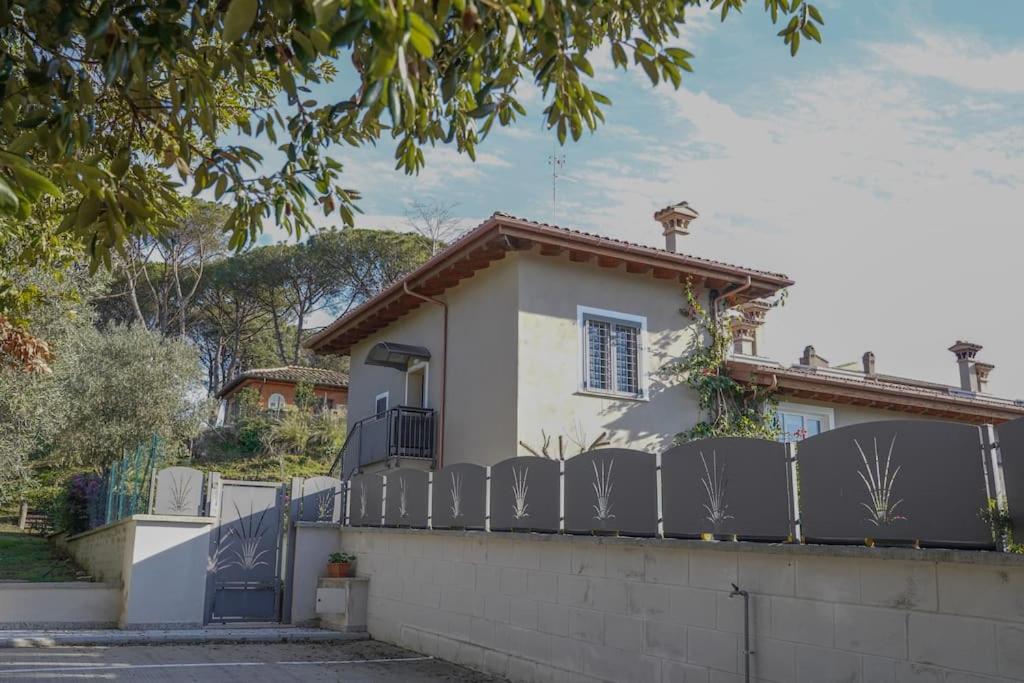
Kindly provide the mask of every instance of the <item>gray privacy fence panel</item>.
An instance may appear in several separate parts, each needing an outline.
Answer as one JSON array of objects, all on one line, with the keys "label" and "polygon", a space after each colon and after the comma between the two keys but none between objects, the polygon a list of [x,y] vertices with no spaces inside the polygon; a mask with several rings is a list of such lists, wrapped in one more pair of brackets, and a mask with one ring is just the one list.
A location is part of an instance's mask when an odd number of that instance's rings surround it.
[{"label": "gray privacy fence panel", "polygon": [[1006,498],[1017,542],[1024,541],[1024,417],[1001,425],[996,428],[999,453],[1001,457],[1003,480],[1005,487]]},{"label": "gray privacy fence panel", "polygon": [[377,474],[362,474],[350,478],[349,524],[353,526],[380,526],[382,520],[383,490],[384,478]]},{"label": "gray privacy fence panel", "polygon": [[704,533],[765,540],[785,540],[791,534],[791,489],[786,445],[778,442],[744,438],[717,438],[692,442],[671,448],[662,455],[661,468],[663,527],[665,536],[698,537]]},{"label": "gray privacy fence panel", "polygon": [[170,467],[161,470],[156,473],[154,492],[153,514],[168,515],[196,516],[200,515],[203,495],[203,473],[196,469],[185,467]]},{"label": "gray privacy fence panel", "polygon": [[799,486],[802,533],[808,541],[859,542],[868,537],[880,541],[919,541],[924,545],[960,547],[992,547],[992,533],[978,513],[987,506],[985,473],[978,427],[954,423],[899,420],[848,426],[806,439],[798,445]]},{"label": "gray privacy fence panel", "polygon": [[486,468],[475,464],[462,463],[447,466],[433,473],[432,494],[432,528],[453,528],[484,529],[486,522],[486,507],[487,473]]},{"label": "gray privacy fence panel", "polygon": [[560,524],[560,466],[558,461],[538,457],[529,456],[510,458],[492,466],[490,478],[490,530],[524,530],[550,532],[558,532]]},{"label": "gray privacy fence panel", "polygon": [[389,526],[398,526],[418,528],[426,528],[428,516],[428,473],[423,470],[408,468],[400,468],[386,472],[386,483],[387,491],[385,509],[385,524]]},{"label": "gray privacy fence panel", "polygon": [[635,450],[610,448],[586,452],[568,459],[564,466],[564,492],[565,530],[570,533],[612,533],[637,536],[656,536],[658,531],[656,455]]},{"label": "gray privacy fence panel", "polygon": [[333,477],[319,476],[306,479],[302,482],[302,494],[299,500],[298,511],[298,520],[310,522],[336,522],[340,520],[343,509],[342,504],[342,481]]}]

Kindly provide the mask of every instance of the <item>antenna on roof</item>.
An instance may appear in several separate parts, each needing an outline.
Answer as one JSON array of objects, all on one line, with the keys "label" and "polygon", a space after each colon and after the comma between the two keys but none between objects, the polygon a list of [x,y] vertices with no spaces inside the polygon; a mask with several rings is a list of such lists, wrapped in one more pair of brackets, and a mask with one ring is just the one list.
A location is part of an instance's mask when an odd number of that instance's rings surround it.
[{"label": "antenna on roof", "polygon": [[559,171],[565,167],[566,159],[564,154],[558,156],[557,151],[556,144],[553,140],[552,145],[552,153],[548,158],[548,163],[552,168],[552,206],[551,223],[556,224],[557,196],[557,181],[559,177]]}]

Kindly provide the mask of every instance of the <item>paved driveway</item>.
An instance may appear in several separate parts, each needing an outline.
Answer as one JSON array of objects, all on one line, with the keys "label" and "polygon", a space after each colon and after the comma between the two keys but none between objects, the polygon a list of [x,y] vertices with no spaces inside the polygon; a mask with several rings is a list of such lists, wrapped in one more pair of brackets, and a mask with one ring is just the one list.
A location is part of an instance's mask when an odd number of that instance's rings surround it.
[{"label": "paved driveway", "polygon": [[357,641],[338,643],[227,644],[99,647],[62,647],[0,650],[0,681],[102,680],[107,681],[193,681],[206,683],[272,681],[495,681],[499,680],[454,665],[376,641]]}]

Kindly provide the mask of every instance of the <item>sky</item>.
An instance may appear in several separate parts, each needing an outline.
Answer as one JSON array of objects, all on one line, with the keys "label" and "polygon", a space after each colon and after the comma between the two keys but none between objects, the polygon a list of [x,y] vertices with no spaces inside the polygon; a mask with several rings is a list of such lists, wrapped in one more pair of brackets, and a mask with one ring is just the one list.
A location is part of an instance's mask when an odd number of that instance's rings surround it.
[{"label": "sky", "polygon": [[[613,71],[608,53],[594,55],[595,87],[613,100],[604,126],[555,152],[553,134],[543,128],[541,94],[528,82],[520,93],[529,113],[512,128],[496,131],[481,145],[476,163],[444,146],[426,152],[427,168],[414,178],[393,170],[394,143],[387,138],[374,148],[339,148],[334,155],[345,164],[344,182],[362,192],[360,226],[405,229],[404,209],[413,201],[452,203],[468,229],[498,211],[656,246],[664,245],[653,211],[684,199],[700,212],[681,248],[688,253],[786,274],[796,281],[785,306],[772,311],[764,328],[760,354],[793,363],[809,343],[834,365],[857,361],[867,349],[876,353],[878,372],[957,384],[955,357],[946,349],[959,338],[984,345],[978,359],[995,364],[989,391],[1012,398],[1024,398],[1024,354],[1017,352],[1024,326],[1016,304],[1024,167],[1024,1],[972,3],[959,0],[816,0],[826,20],[823,46],[805,41],[792,59],[757,0],[744,13],[720,23],[715,15],[692,13],[678,43],[697,55],[681,89],[651,86],[642,72]],[[553,207],[550,156],[566,157]],[[349,97],[352,81],[344,74],[334,88],[339,99]],[[272,228],[264,240],[281,238]]]}]

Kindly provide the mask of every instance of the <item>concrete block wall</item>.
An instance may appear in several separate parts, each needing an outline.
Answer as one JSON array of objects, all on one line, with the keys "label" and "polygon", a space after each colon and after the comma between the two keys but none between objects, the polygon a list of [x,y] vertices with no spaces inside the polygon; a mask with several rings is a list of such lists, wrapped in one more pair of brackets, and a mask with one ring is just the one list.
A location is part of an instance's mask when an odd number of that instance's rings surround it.
[{"label": "concrete block wall", "polygon": [[126,558],[130,552],[135,532],[129,518],[66,538],[63,543],[68,551],[79,565],[88,571],[95,580],[113,583],[121,583],[126,566]]},{"label": "concrete block wall", "polygon": [[751,680],[762,682],[971,683],[1024,680],[1024,557],[985,552],[784,545],[471,532],[343,528],[342,549],[357,554],[357,574],[370,577],[368,626],[371,636],[517,681],[640,681],[737,683],[743,680],[743,599],[728,596],[734,582],[751,593]]}]

